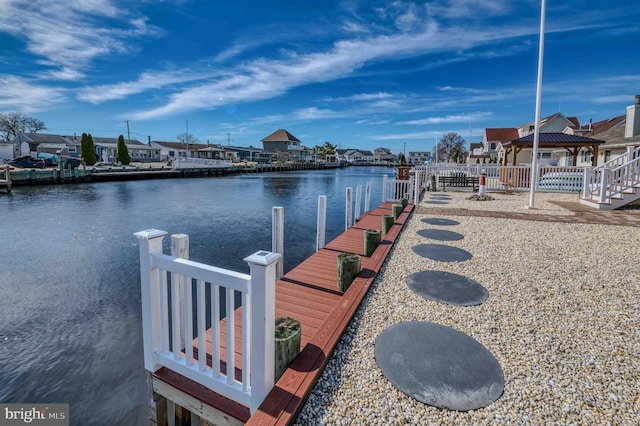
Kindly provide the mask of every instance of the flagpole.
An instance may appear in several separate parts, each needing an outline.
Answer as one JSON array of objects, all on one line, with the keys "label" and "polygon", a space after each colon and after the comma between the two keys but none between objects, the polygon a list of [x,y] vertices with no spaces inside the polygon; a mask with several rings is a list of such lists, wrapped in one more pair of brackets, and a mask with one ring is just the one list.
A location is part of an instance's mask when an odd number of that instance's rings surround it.
[{"label": "flagpole", "polygon": [[540,117],[542,86],[543,60],[544,54],[544,38],[545,26],[546,4],[546,0],[542,0],[541,9],[540,34],[538,66],[536,102],[535,113],[535,121],[532,158],[531,166],[530,187],[529,208],[533,209],[535,200],[535,191],[537,184],[538,147],[539,143]]}]

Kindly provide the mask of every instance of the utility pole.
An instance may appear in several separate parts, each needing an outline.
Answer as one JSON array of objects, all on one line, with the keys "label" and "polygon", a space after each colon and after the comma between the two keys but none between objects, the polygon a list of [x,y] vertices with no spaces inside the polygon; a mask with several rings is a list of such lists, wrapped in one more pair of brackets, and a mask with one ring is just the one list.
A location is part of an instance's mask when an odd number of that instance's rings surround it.
[{"label": "utility pole", "polygon": [[127,126],[128,141],[130,141],[130,135],[129,120],[126,120]]},{"label": "utility pole", "polygon": [[230,146],[230,133],[227,133],[228,137],[228,146]]}]

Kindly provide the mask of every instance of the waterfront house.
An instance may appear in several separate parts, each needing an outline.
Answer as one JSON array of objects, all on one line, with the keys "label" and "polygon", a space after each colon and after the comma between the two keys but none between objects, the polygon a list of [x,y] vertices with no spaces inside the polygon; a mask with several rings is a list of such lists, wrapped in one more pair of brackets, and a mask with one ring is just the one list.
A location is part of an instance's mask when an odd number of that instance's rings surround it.
[{"label": "waterfront house", "polygon": [[382,147],[374,149],[374,162],[384,163],[388,163],[397,161],[397,156],[393,154],[390,149]]},{"label": "waterfront house", "polygon": [[374,162],[374,154],[370,151],[355,149],[339,149],[335,151],[339,160],[348,162],[349,163],[370,162]]},{"label": "waterfront house", "polygon": [[[136,140],[125,139],[125,144],[132,162],[155,162],[160,161],[160,150]],[[108,138],[92,136],[94,144],[96,155],[99,161],[115,162],[118,146],[118,138]]]},{"label": "waterfront house", "polygon": [[418,165],[425,164],[431,157],[431,152],[429,151],[409,151],[408,157],[407,158],[407,162],[410,164],[414,164]]},{"label": "waterfront house", "polygon": [[25,155],[29,155],[36,157],[38,153],[43,153],[63,155],[76,158],[80,158],[80,141],[74,136],[68,136],[51,134],[35,133],[20,133],[12,142],[14,146],[14,157]]},{"label": "waterfront house", "polygon": [[284,161],[299,161],[302,156],[303,147],[300,140],[284,129],[279,129],[261,140],[264,151],[274,153],[276,154],[278,159]]}]

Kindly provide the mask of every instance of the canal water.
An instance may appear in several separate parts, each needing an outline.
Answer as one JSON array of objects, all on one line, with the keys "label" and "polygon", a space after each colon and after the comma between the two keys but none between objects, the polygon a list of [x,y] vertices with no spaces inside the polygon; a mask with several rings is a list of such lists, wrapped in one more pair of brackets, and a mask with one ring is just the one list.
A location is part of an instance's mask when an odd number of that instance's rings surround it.
[{"label": "canal water", "polygon": [[[345,228],[345,192],[347,187],[363,186],[362,209],[366,182],[371,182],[371,210],[381,204],[383,175],[393,176],[393,169],[381,167],[351,167],[342,169],[239,175],[229,177],[151,180],[14,188],[12,194],[0,193],[0,403],[70,403],[71,425],[147,424],[145,376],[142,364],[141,319],[138,242],[132,233],[151,228],[190,235],[190,259],[247,273],[249,266],[241,259],[258,250],[271,250],[271,211],[273,206],[283,206],[285,219],[285,272],[315,252],[317,203],[318,195],[327,195],[327,243],[338,236]],[[165,236],[165,252],[169,251],[170,239]]]}]

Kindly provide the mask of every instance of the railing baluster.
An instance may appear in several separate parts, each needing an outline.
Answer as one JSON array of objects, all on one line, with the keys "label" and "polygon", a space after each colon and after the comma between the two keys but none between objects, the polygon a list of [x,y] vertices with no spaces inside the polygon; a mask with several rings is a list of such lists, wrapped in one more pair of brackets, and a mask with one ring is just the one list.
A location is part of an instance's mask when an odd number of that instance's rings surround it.
[{"label": "railing baluster", "polygon": [[197,295],[197,313],[198,323],[197,327],[198,335],[198,361],[199,369],[201,372],[206,370],[206,301],[205,282],[202,280],[198,280]]},{"label": "railing baluster", "polygon": [[180,359],[180,350],[181,352],[180,339],[182,326],[181,325],[180,304],[181,284],[180,286],[181,276],[176,273],[172,273],[172,292],[171,296],[172,312],[172,351],[174,360]]},{"label": "railing baluster", "polygon": [[251,297],[248,297],[247,293],[243,292],[242,295],[242,388],[245,393],[249,390],[250,380],[250,374],[249,374],[251,366],[250,361],[251,346],[250,337],[251,301]]},{"label": "railing baluster", "polygon": [[220,377],[220,287],[216,284],[212,284],[211,295],[211,308],[212,352],[212,377]]},{"label": "railing baluster", "polygon": [[161,337],[161,349],[162,353],[167,354],[169,351],[169,322],[168,313],[169,313],[167,276],[169,272],[157,270],[160,275],[160,299],[161,307],[160,311],[161,321],[161,328],[162,332]]},{"label": "railing baluster", "polygon": [[234,319],[234,290],[227,287],[226,292],[226,336],[227,354],[226,358],[227,368],[227,384],[232,385],[235,379],[235,358]]},{"label": "railing baluster", "polygon": [[183,318],[185,333],[184,331],[185,347],[185,361],[188,366],[193,365],[193,312],[192,289],[192,284],[193,280],[185,276],[183,284],[183,299],[185,303],[184,312],[184,320]]}]

